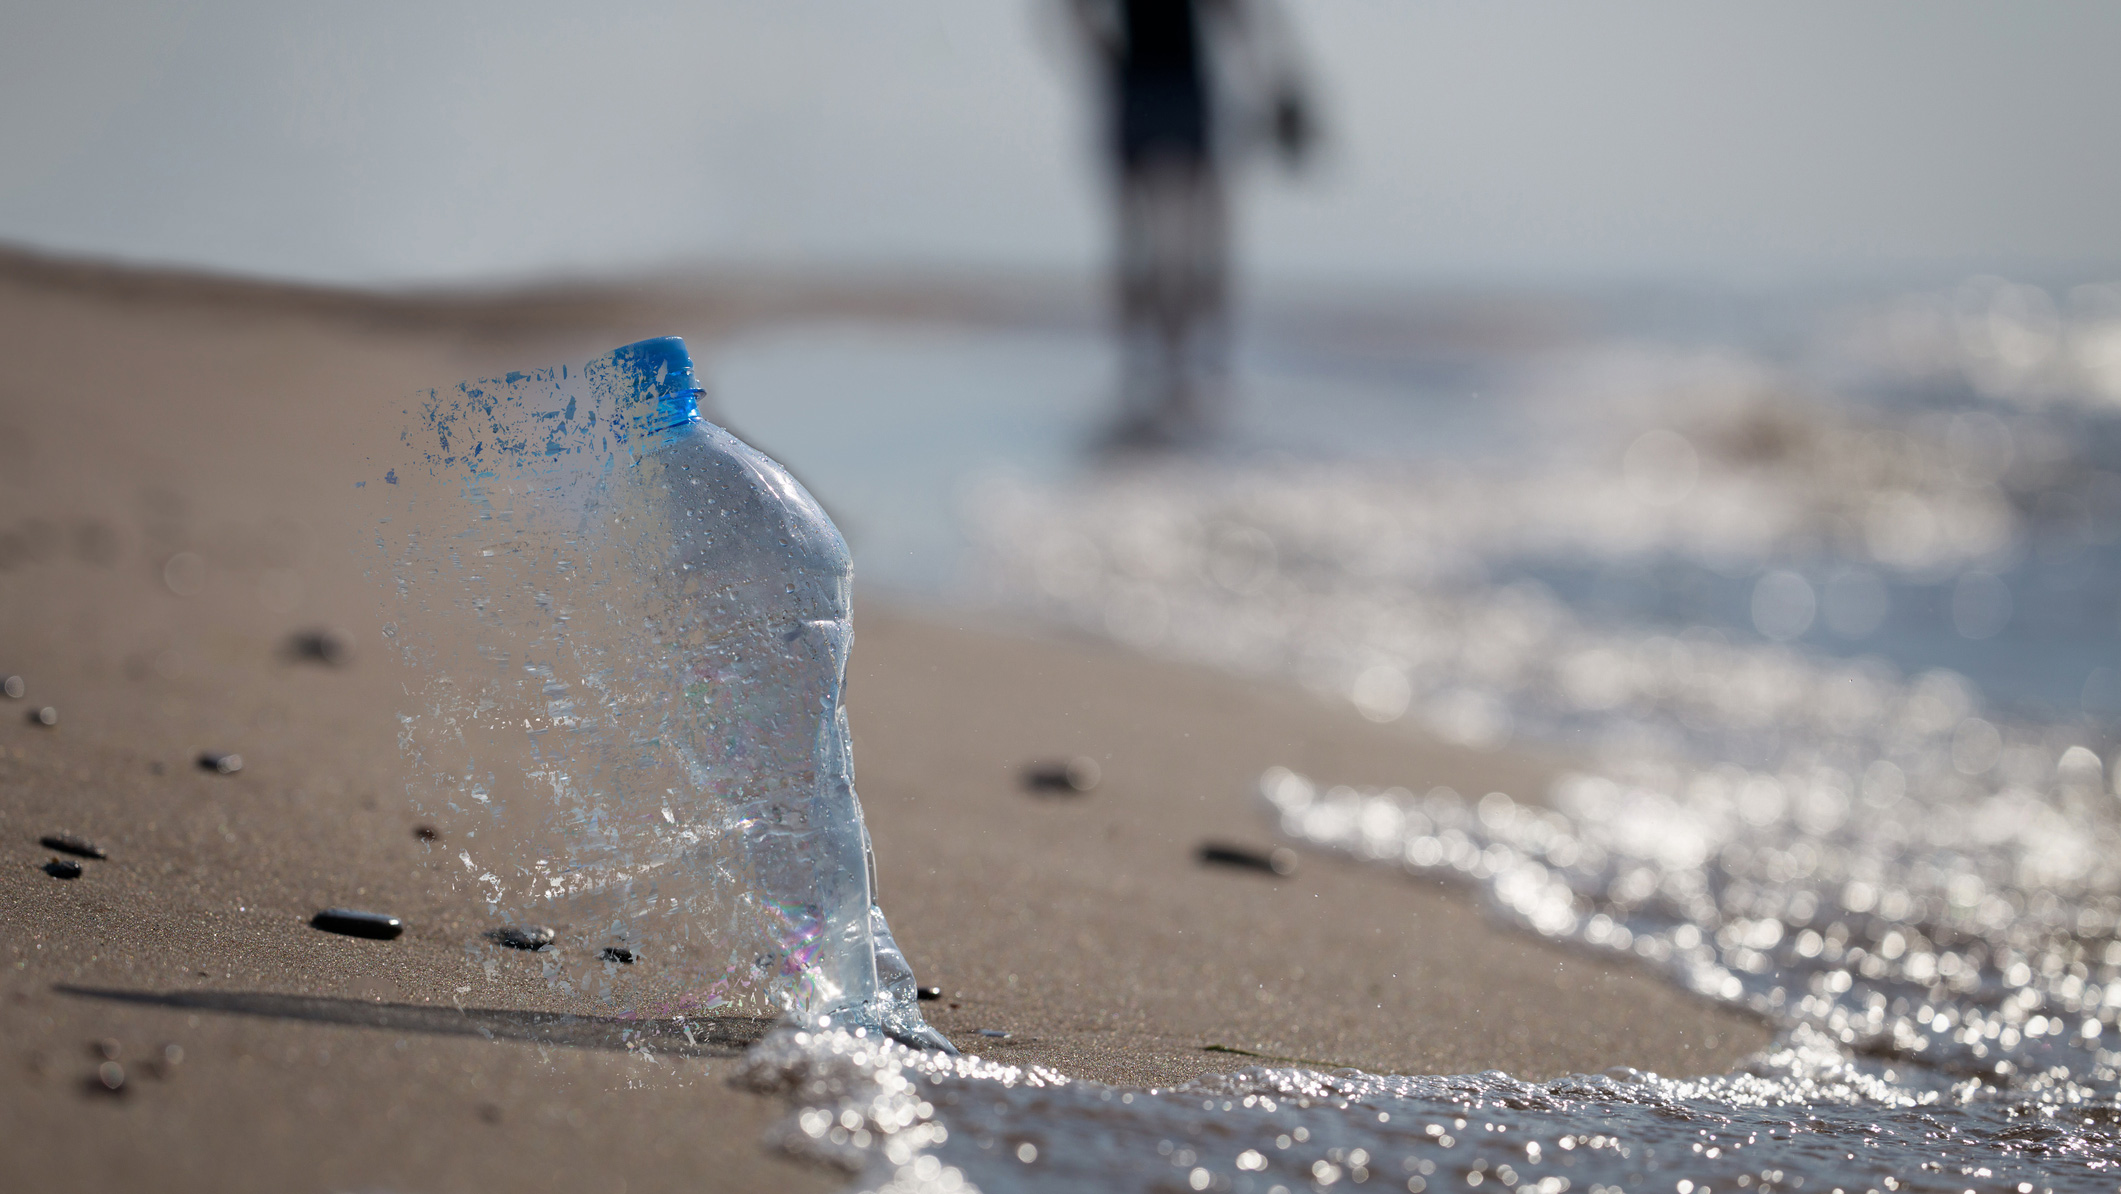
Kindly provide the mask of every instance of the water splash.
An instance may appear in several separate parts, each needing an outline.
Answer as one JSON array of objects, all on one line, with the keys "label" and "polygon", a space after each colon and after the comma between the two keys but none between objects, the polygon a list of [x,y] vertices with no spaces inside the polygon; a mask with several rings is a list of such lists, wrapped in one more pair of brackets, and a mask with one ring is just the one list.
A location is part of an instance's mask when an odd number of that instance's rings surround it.
[{"label": "water splash", "polygon": [[1500,1073],[1418,1078],[1258,1066],[1161,1090],[1130,1090],[966,1057],[943,1058],[852,1035],[782,1033],[749,1053],[737,1081],[755,1091],[788,1097],[797,1108],[770,1139],[790,1153],[847,1169],[869,1191],[1211,1190],[1263,1194],[1367,1185],[1419,1193],[1484,1186],[1535,1192],[1655,1190],[2085,1191],[2113,1189],[2121,1159],[2113,1106],[2047,1081],[2007,1098],[1981,1082],[1915,1077],[1875,1059],[1858,1059],[1815,1029],[1799,1025],[1776,1046],[1730,1076],[1688,1080],[1626,1070],[1531,1083]]},{"label": "water splash", "polygon": [[1721,768],[1693,775],[1678,793],[1576,775],[1557,784],[1551,808],[1527,805],[1495,792],[1472,802],[1452,792],[1326,790],[1279,768],[1262,778],[1262,793],[1286,835],[1323,849],[1477,883],[1499,914],[1547,938],[1646,961],[1702,995],[1754,1011],[1785,1027],[1785,1047],[1811,1051],[1814,1071],[1837,1069],[1856,1078],[1869,1103],[1928,1109],[1934,1125],[1980,1133],[1984,1146],[2019,1164],[2112,1164],[2121,1154],[2111,1128],[2121,1104],[2113,1031],[2121,1008],[2121,954],[2110,850],[2117,832],[2112,815],[2066,791],[1970,795],[1959,800],[1871,796],[1860,817],[1783,815],[1791,778]]}]

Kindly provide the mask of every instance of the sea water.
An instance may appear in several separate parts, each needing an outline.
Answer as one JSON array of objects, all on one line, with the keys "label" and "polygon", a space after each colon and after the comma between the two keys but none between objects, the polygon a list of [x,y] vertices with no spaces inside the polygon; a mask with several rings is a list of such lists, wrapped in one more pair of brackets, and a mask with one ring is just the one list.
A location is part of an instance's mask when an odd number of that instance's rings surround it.
[{"label": "sea water", "polygon": [[1563,946],[1630,958],[1700,996],[1760,1014],[1779,1030],[1775,1044],[1728,1075],[1652,1075],[1623,1070],[1534,1083],[1499,1074],[1406,1077],[1257,1066],[1163,1091],[1123,1090],[969,1058],[927,1058],[862,1036],[780,1033],[747,1059],[747,1080],[795,1100],[780,1145],[849,1166],[867,1189],[1313,1190],[1326,1188],[1727,1191],[1731,1190],[2121,1190],[2121,810],[2112,773],[2121,705],[2121,352],[2121,289],[2062,291],[1979,278],[1952,289],[1854,305],[1811,321],[1800,353],[1746,343],[1594,338],[1481,382],[1495,426],[1458,438],[1478,451],[1263,450],[1257,440],[1210,457],[964,477],[965,598],[1033,612],[1142,649],[1301,685],[1358,716],[1489,749],[1523,741],[1566,749],[1580,764],[1548,792],[1456,793],[1408,775],[1402,787],[1367,791],[1277,768],[1259,780],[1261,817],[1294,844],[1469,885],[1503,921]]}]

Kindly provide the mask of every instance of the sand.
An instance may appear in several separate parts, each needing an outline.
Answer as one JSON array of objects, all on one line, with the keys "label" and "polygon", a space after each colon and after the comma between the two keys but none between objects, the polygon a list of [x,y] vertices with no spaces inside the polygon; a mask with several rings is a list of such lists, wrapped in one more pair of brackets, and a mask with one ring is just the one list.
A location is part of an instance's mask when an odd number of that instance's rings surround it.
[{"label": "sand", "polygon": [[[0,257],[0,671],[25,677],[26,698],[0,702],[0,1088],[0,1139],[0,1183],[184,1189],[826,1189],[844,1176],[784,1160],[759,1142],[783,1109],[725,1081],[760,1022],[736,1018],[692,1027],[622,1020],[548,986],[539,957],[474,949],[485,911],[450,883],[447,843],[418,840],[393,731],[398,665],[371,643],[374,605],[352,549],[365,529],[346,498],[364,445],[387,441],[413,388],[591,354],[646,334],[684,333],[700,354],[749,326],[824,312],[895,318],[994,318],[997,307],[943,294],[892,302],[887,287],[588,290],[481,298],[341,295]],[[1768,1040],[1762,1024],[1682,995],[1656,976],[1498,927],[1465,891],[1313,856],[1289,878],[1197,863],[1203,840],[1272,845],[1249,791],[1261,768],[1282,763],[1332,782],[1434,784],[1536,796],[1561,760],[1459,750],[1267,687],[1025,627],[862,603],[849,702],[885,906],[922,981],[945,989],[932,1020],[970,1050],[1109,1082],[1157,1086],[1270,1058],[1402,1072],[1720,1071]],[[380,908],[406,919],[405,936],[381,943],[319,934],[304,922],[330,904]],[[1100,760],[1103,782],[1078,797],[1026,792],[1025,765],[1080,754]],[[111,852],[72,881],[47,875],[43,833],[92,837]],[[325,626],[355,631],[351,659],[332,665],[289,650],[290,635]],[[227,776],[196,766],[201,751],[240,751],[245,767]],[[125,1078],[115,1094],[98,1077],[107,1045]]]}]

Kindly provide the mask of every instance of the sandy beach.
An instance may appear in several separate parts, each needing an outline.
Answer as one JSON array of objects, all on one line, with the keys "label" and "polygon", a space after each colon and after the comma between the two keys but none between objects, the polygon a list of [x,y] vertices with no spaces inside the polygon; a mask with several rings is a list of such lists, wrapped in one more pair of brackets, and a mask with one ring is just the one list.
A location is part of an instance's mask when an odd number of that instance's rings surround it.
[{"label": "sandy beach", "polygon": [[[1079,318],[1082,308],[1049,296],[994,303],[968,289],[899,294],[884,286],[658,287],[399,299],[94,268],[0,253],[0,673],[24,677],[24,697],[0,703],[0,1131],[0,1183],[189,1189],[834,1189],[845,1175],[784,1160],[760,1142],[784,1108],[726,1081],[759,1021],[634,1021],[556,992],[527,952],[488,973],[484,914],[441,865],[449,843],[418,838],[394,731],[400,668],[375,641],[375,601],[354,549],[368,529],[347,497],[368,444],[388,443],[408,392],[503,370],[580,359],[649,334],[684,334],[700,358],[745,329],[801,318]],[[1273,845],[1250,791],[1262,768],[1283,764],[1330,782],[1434,785],[1536,798],[1564,759],[1458,749],[1285,692],[1024,625],[863,603],[849,691],[860,789],[877,850],[881,899],[921,981],[944,989],[931,1021],[968,1051],[1109,1083],[1162,1086],[1272,1058],[1407,1074],[1504,1069],[1528,1078],[1625,1066],[1671,1074],[1721,1072],[1769,1039],[1764,1024],[1684,995],[1657,975],[1499,928],[1466,892],[1311,855],[1288,877],[1198,863],[1201,842]],[[1027,793],[1023,767],[1076,754],[1098,760],[1103,781],[1081,796]],[[313,931],[309,916],[339,904],[402,916],[402,938],[370,942]],[[108,849],[73,880],[47,874],[49,833],[77,833]],[[347,629],[352,652],[334,663],[292,649],[296,634]],[[241,753],[233,775],[198,766],[204,752]]]}]

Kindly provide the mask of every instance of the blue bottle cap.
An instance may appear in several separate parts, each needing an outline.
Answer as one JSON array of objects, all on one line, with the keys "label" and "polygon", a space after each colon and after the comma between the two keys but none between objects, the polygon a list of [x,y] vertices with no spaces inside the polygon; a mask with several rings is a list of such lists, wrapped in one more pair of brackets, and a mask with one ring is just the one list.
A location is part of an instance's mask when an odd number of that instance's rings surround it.
[{"label": "blue bottle cap", "polygon": [[643,340],[615,350],[608,358],[613,368],[612,385],[615,402],[614,413],[629,434],[650,434],[696,420],[698,396],[703,390],[695,375],[692,359],[682,339],[673,335]]}]

